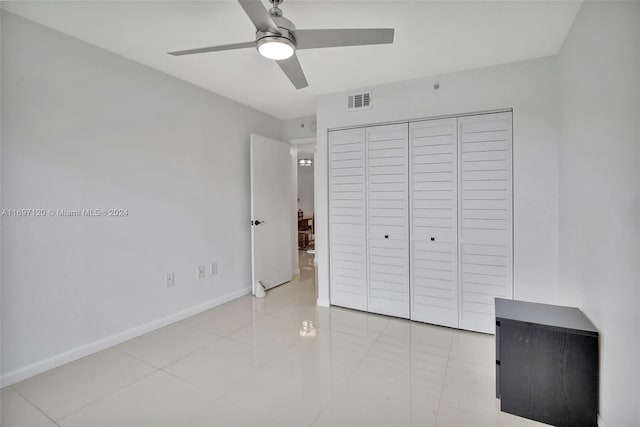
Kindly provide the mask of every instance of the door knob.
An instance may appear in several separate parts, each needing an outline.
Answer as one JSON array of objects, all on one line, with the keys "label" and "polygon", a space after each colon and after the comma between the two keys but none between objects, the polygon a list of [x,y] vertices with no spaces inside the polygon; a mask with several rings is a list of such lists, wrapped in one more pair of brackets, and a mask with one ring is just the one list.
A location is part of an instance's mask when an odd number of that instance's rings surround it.
[{"label": "door knob", "polygon": [[435,241],[435,238],[434,237],[430,237],[431,242],[432,241]]},{"label": "door knob", "polygon": [[389,235],[386,235],[384,236],[386,240],[387,239],[389,238]]},{"label": "door knob", "polygon": [[258,226],[259,225],[265,223],[265,221],[256,220],[254,221],[253,221],[252,225]]}]

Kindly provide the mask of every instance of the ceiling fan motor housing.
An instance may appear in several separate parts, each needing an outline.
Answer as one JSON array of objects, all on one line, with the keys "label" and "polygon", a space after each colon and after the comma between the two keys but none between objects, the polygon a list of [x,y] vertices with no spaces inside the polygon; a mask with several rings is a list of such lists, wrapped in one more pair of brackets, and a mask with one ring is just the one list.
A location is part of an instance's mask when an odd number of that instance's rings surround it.
[{"label": "ceiling fan motor housing", "polygon": [[256,42],[260,42],[260,40],[267,38],[271,40],[278,39],[285,39],[292,43],[294,47],[296,43],[295,34],[294,36],[295,29],[295,25],[289,20],[285,18],[281,15],[277,16],[272,14],[271,16],[273,20],[278,27],[278,33],[269,31],[264,31],[256,30]]},{"label": "ceiling fan motor housing", "polygon": [[295,25],[289,20],[283,17],[280,9],[276,8],[278,4],[274,3],[274,8],[270,10],[270,15],[277,27],[278,32],[256,30],[256,48],[260,51],[260,46],[266,43],[277,42],[289,45],[294,53],[296,49],[296,41],[294,33],[295,29]]}]

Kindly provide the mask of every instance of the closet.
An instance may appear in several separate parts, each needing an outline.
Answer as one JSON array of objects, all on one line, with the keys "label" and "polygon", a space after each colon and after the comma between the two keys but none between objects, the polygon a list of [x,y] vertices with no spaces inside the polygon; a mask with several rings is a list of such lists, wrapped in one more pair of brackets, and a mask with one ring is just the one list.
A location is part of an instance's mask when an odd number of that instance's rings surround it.
[{"label": "closet", "polygon": [[494,297],[512,298],[512,138],[511,111],[434,119],[329,131],[330,270],[331,304],[440,325],[490,333],[494,332]]}]

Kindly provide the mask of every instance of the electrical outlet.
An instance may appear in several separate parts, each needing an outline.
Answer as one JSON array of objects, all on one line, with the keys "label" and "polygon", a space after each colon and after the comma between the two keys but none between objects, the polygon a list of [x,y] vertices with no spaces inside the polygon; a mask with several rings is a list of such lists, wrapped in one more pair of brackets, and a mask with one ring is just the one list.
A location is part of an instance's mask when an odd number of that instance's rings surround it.
[{"label": "electrical outlet", "polygon": [[165,283],[166,287],[173,287],[175,283],[174,280],[174,273],[172,272],[166,274]]},{"label": "electrical outlet", "polygon": [[216,262],[210,264],[210,271],[211,275],[217,275],[218,271],[218,263]]},{"label": "electrical outlet", "polygon": [[199,265],[198,268],[198,278],[204,278],[205,276],[205,266],[203,265]]}]

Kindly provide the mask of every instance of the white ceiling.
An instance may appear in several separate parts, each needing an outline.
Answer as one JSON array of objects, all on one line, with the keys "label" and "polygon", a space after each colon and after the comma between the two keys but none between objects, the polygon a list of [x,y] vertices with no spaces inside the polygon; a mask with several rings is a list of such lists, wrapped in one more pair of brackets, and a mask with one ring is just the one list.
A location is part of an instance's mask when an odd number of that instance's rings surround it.
[{"label": "white ceiling", "polygon": [[282,6],[285,16],[293,21],[297,28],[343,28],[392,27],[396,29],[394,45],[337,48],[299,51],[298,55],[309,82],[309,87],[296,91],[275,63],[262,57],[253,49],[249,49],[181,57],[168,56],[166,51],[253,40],[255,29],[235,0],[213,1],[47,1],[3,2],[3,8],[11,12],[144,64],[283,119],[314,114],[316,95],[434,75],[557,54],[581,4],[581,1],[406,1],[398,0],[376,1],[351,0],[347,1],[285,0]]}]

